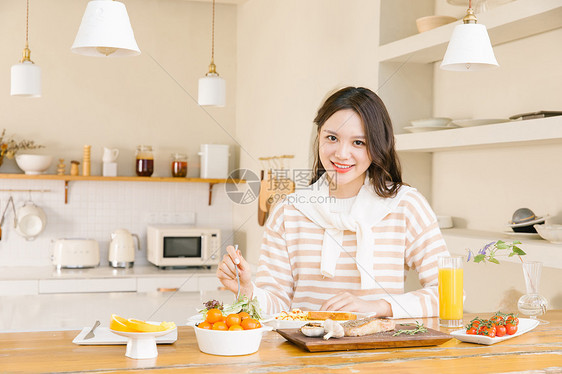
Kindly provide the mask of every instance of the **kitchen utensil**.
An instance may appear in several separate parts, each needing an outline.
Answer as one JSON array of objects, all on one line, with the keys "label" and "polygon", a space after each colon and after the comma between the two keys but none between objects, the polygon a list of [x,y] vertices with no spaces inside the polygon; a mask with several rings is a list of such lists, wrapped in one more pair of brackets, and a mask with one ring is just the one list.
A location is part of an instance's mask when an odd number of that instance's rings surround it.
[{"label": "kitchen utensil", "polygon": [[2,214],[0,221],[0,241],[2,238],[2,226],[5,218],[6,212],[7,211],[9,206],[11,205],[12,207],[14,219],[14,228],[18,227],[17,226],[17,217],[15,207],[12,196],[10,196]]},{"label": "kitchen utensil", "polygon": [[118,268],[128,268],[134,266],[135,254],[135,244],[133,238],[136,238],[136,249],[140,251],[140,242],[139,237],[135,234],[131,234],[127,229],[117,229],[111,233],[111,240],[109,246],[108,259],[110,266]]},{"label": "kitchen utensil", "polygon": [[[115,334],[107,327],[100,326],[95,331],[95,337],[87,340],[84,337],[90,329],[90,327],[83,328],[77,336],[73,339],[72,343],[79,345],[126,345],[128,340],[129,339]],[[167,334],[156,338],[156,344],[171,344],[177,341],[177,329],[174,329]]]},{"label": "kitchen utensil", "polygon": [[186,324],[194,328],[197,341],[200,350],[205,353],[224,356],[232,356],[252,354],[258,351],[261,341],[263,333],[274,329],[270,326],[262,325],[262,327],[256,329],[239,331],[229,331],[211,330],[200,328],[195,325],[200,322],[191,321]]},{"label": "kitchen utensil", "polygon": [[393,336],[396,330],[414,329],[413,323],[410,327],[397,324],[396,329],[392,331],[357,337],[347,337],[325,340],[321,338],[308,337],[304,335],[297,329],[280,329],[276,331],[287,340],[301,348],[310,352],[355,350],[364,349],[410,347],[440,345],[452,339],[452,337],[448,334],[428,328],[426,332],[413,335],[401,334],[397,336]]},{"label": "kitchen utensil", "polygon": [[[175,326],[173,329],[155,332],[124,332],[110,329],[111,332],[120,336],[127,337],[127,341],[126,356],[135,359],[143,359],[154,358],[158,356],[158,353],[156,343],[156,338],[169,334],[174,331],[178,331]],[[148,322],[159,325],[159,323]]]},{"label": "kitchen utensil", "polygon": [[562,244],[562,225],[556,224],[546,225],[548,224],[538,224],[533,226],[537,232],[543,239],[547,240],[552,243],[558,244]]},{"label": "kitchen utensil", "polygon": [[539,111],[535,112],[519,114],[509,117],[509,118],[514,120],[517,119],[525,120],[530,119],[542,118],[562,115],[562,111]]},{"label": "kitchen utensil", "polygon": [[448,24],[456,21],[457,19],[453,17],[447,16],[433,15],[429,16],[423,17],[416,19],[416,25],[419,32],[420,33]]},{"label": "kitchen utensil", "polygon": [[[236,300],[239,300],[240,292],[240,282],[238,266],[239,265],[235,264],[235,268],[237,283],[237,289]],[[237,244],[233,247],[235,248],[235,252],[238,253],[238,246]]]},{"label": "kitchen utensil", "polygon": [[53,157],[49,155],[25,154],[19,154],[15,156],[18,167],[22,170],[28,175],[37,175],[41,174],[47,170],[52,163]]},{"label": "kitchen utensil", "polygon": [[94,338],[95,336],[94,332],[99,325],[100,325],[100,321],[98,319],[94,324],[93,326],[88,333],[84,336],[84,340],[86,340]]},{"label": "kitchen utensil", "polygon": [[264,176],[264,170],[261,170],[260,175],[261,184],[260,187],[260,193],[257,206],[258,208],[258,223],[261,227],[265,224],[268,214],[265,210],[262,209],[261,204],[261,192],[263,184]]},{"label": "kitchen utensil", "polygon": [[461,341],[486,345],[491,345],[516,337],[526,333],[534,329],[539,325],[539,321],[519,317],[519,322],[518,329],[516,333],[512,335],[506,335],[502,337],[496,337],[492,338],[488,336],[482,335],[477,335],[467,334],[465,329],[457,330],[450,333],[455,338]]},{"label": "kitchen utensil", "polygon": [[119,150],[117,149],[110,149],[105,147],[102,149],[104,149],[103,153],[102,160],[104,163],[109,163],[114,162],[116,161],[118,156],[119,156]]},{"label": "kitchen utensil", "polygon": [[460,119],[458,120],[454,120],[450,123],[457,126],[462,127],[471,127],[485,125],[500,123],[511,122],[507,119]]},{"label": "kitchen utensil", "polygon": [[51,258],[52,263],[59,269],[62,268],[86,268],[98,266],[100,262],[99,246],[97,241],[92,239],[70,238],[63,238],[53,242]]},{"label": "kitchen utensil", "polygon": [[23,206],[18,209],[16,216],[17,216],[17,221],[16,232],[27,240],[34,240],[36,236],[43,232],[47,223],[47,218],[43,210],[30,201],[27,201]]},{"label": "kitchen utensil", "polygon": [[200,174],[201,178],[218,178],[223,179],[228,177],[229,155],[229,145],[213,144],[201,144],[199,154],[201,157],[201,165]]},{"label": "kitchen utensil", "polygon": [[442,256],[438,258],[438,281],[439,303],[439,322],[440,326],[449,327],[461,327],[463,323],[462,319],[463,317],[463,256]]}]

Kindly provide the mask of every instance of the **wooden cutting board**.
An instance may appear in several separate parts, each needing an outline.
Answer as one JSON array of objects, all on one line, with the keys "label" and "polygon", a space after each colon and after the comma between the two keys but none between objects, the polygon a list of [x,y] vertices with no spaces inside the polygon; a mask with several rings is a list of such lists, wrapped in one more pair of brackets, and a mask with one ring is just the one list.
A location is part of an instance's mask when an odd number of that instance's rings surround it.
[{"label": "wooden cutting board", "polygon": [[316,338],[307,337],[300,332],[299,329],[281,329],[275,330],[281,335],[290,342],[310,352],[351,350],[386,348],[396,348],[440,345],[452,339],[451,335],[431,329],[424,333],[420,333],[412,335],[401,334],[397,336],[392,335],[398,330],[414,329],[414,326],[404,326],[398,325],[394,331],[385,332],[357,337],[345,337],[337,339],[332,338],[326,341],[322,337]]}]

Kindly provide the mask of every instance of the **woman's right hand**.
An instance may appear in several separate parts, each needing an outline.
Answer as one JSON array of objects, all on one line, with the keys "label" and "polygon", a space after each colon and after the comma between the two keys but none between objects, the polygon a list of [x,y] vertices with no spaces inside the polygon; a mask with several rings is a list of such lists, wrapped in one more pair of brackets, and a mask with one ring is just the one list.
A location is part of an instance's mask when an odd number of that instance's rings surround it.
[{"label": "woman's right hand", "polygon": [[245,295],[251,300],[253,296],[253,285],[251,281],[251,269],[249,264],[242,256],[239,250],[237,252],[233,246],[227,246],[227,252],[218,266],[216,274],[221,283],[229,290],[236,294],[238,290],[238,283],[237,283],[235,266],[237,266],[240,280],[240,295]]}]

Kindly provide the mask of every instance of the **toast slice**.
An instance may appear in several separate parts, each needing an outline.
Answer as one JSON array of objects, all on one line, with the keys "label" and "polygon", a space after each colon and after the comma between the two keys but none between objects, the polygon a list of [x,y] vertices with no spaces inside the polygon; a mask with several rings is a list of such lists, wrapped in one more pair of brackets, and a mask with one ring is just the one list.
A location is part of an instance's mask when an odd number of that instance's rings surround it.
[{"label": "toast slice", "polygon": [[355,320],[357,319],[357,315],[353,313],[345,312],[320,311],[319,311],[308,311],[307,320],[323,320],[330,319],[340,321]]},{"label": "toast slice", "polygon": [[341,324],[344,329],[345,336],[355,337],[360,336],[368,335],[381,332],[387,331],[394,330],[395,326],[394,320],[383,318],[370,317],[370,318],[349,321]]}]

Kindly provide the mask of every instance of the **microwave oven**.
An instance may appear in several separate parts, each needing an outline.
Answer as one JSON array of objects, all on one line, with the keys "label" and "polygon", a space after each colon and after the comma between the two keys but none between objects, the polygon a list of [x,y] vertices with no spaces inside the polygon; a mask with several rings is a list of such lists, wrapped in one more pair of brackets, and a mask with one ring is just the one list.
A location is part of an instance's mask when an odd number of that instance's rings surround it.
[{"label": "microwave oven", "polygon": [[149,225],[147,228],[147,257],[149,262],[160,267],[186,267],[191,266],[208,267],[218,264],[220,259],[221,238],[219,229],[209,229],[183,225]]}]

